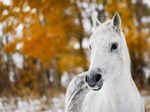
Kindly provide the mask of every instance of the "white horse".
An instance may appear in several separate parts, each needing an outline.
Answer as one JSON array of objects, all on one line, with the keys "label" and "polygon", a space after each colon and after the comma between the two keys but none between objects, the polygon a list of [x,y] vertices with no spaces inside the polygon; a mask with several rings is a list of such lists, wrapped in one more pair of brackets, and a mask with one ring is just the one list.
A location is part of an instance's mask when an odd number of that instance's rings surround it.
[{"label": "white horse", "polygon": [[97,21],[99,25],[95,27],[95,29],[91,36],[90,40],[91,60],[90,58],[91,63],[88,71],[83,73],[82,73],[74,78],[69,85],[67,90],[65,102],[66,103],[65,108],[65,112],[145,112],[144,105],[143,101],[139,93],[131,76],[130,63],[130,59],[128,50],[124,35],[123,34],[121,28],[121,23],[120,16],[116,13],[112,19],[107,21],[103,24],[96,20],[94,21],[95,25]]}]

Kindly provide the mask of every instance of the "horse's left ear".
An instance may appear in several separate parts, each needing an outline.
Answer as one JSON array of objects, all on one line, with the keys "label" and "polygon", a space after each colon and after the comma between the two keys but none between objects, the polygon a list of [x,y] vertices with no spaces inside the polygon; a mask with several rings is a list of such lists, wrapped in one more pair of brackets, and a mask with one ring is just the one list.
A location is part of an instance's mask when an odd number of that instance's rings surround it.
[{"label": "horse's left ear", "polygon": [[112,20],[113,25],[118,28],[122,27],[121,26],[121,20],[120,15],[116,12],[113,17]]},{"label": "horse's left ear", "polygon": [[101,25],[101,22],[97,19],[96,15],[93,14],[92,17],[93,31],[94,31],[97,26]]}]

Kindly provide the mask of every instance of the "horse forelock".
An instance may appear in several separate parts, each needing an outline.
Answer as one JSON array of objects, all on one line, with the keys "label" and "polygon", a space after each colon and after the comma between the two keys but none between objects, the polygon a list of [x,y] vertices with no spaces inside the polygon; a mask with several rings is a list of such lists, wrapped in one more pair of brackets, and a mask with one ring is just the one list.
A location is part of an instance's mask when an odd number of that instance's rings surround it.
[{"label": "horse forelock", "polygon": [[96,27],[94,31],[92,33],[90,38],[91,38],[92,41],[93,39],[93,38],[95,34],[95,33],[100,32],[105,33],[109,33],[109,32],[117,34],[120,36],[122,36],[122,30],[120,28],[116,28],[114,25],[113,27],[112,20],[107,20],[107,21]]}]

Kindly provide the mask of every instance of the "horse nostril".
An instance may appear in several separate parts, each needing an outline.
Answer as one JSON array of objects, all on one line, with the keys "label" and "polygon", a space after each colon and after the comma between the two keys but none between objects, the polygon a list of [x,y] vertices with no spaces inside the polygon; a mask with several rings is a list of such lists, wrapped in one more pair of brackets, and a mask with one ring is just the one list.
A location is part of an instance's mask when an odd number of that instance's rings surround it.
[{"label": "horse nostril", "polygon": [[85,76],[85,81],[90,87],[94,87],[96,84],[96,83],[91,77],[87,76]]},{"label": "horse nostril", "polygon": [[85,81],[88,82],[89,80],[89,78],[86,74],[85,79]]},{"label": "horse nostril", "polygon": [[101,78],[102,77],[101,74],[96,74],[95,77],[95,81],[98,82]]}]

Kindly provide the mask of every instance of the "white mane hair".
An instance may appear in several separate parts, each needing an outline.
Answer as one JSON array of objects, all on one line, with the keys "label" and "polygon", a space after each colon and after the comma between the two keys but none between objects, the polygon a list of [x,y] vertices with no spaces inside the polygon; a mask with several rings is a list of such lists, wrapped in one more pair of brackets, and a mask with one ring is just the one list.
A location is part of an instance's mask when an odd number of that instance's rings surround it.
[{"label": "white mane hair", "polygon": [[[89,41],[91,49],[91,54],[89,71],[82,73],[74,78],[70,83],[67,89],[65,103],[65,112],[145,112],[143,100],[140,95],[133,80],[132,81],[130,66],[130,58],[125,38],[123,33],[121,29],[121,21],[120,17],[118,13],[116,13],[112,19],[105,22],[106,23],[100,23],[94,16],[93,19],[93,26],[94,26],[92,35],[91,36]],[[88,83],[87,84],[85,76],[89,76],[91,75],[91,71],[95,70],[95,68],[100,68],[101,70],[101,75],[103,82],[103,84],[101,88],[96,90],[95,87],[90,87]],[[112,44],[115,44],[113,43],[117,44],[117,49],[111,52]]]}]

